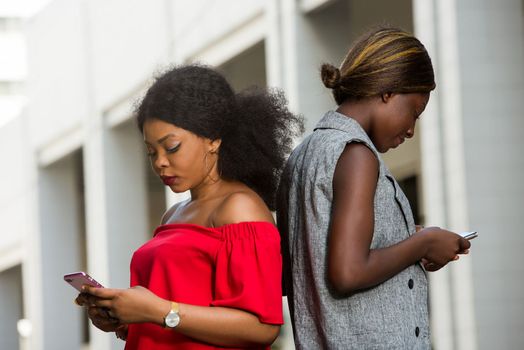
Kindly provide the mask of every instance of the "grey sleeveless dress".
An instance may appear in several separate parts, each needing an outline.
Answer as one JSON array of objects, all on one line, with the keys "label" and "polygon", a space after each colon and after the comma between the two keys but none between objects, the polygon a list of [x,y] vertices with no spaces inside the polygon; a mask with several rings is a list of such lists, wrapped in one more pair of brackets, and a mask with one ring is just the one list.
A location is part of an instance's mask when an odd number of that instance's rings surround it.
[{"label": "grey sleeveless dress", "polygon": [[313,132],[293,151],[284,170],[278,196],[278,224],[282,237],[284,264],[284,283],[289,302],[297,349],[430,349],[427,281],[425,272],[419,264],[412,265],[382,284],[346,297],[337,296],[328,288],[326,270],[327,240],[330,227],[331,204],[333,197],[332,180],[337,162],[347,143],[361,142],[374,152],[381,166],[374,199],[374,231],[371,249],[388,247],[408,238],[416,230],[410,206],[407,199],[383,162],[378,152],[365,132],[356,121],[336,112],[330,111],[320,121]]}]

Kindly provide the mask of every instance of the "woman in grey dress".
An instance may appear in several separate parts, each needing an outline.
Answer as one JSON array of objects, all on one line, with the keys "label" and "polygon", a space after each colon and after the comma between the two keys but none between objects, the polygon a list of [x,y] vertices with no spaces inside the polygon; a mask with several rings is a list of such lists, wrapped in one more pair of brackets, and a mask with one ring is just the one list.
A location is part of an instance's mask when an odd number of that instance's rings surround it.
[{"label": "woman in grey dress", "polygon": [[325,114],[312,133],[293,152],[284,171],[279,191],[278,224],[283,237],[284,277],[294,329],[296,348],[301,349],[430,349],[426,271],[435,271],[469,251],[470,243],[459,235],[436,227],[417,229],[406,197],[382,160],[380,154],[398,146],[414,135],[415,124],[425,108],[435,84],[431,60],[423,45],[412,35],[394,28],[378,28],[361,37],[350,50],[339,68],[326,64],[322,66],[321,74],[324,85],[332,90],[338,108]]}]

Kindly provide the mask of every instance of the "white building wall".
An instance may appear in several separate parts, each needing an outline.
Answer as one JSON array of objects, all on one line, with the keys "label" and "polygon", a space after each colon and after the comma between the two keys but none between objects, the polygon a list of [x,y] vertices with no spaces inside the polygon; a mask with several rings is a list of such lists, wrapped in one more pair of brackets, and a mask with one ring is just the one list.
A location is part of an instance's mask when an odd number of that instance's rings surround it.
[{"label": "white building wall", "polygon": [[312,131],[314,126],[326,111],[334,107],[334,102],[328,90],[324,88],[320,79],[320,67],[322,63],[327,62],[337,65],[344,56],[350,41],[341,32],[347,28],[345,24],[349,21],[349,8],[345,2],[336,3],[329,7],[316,8],[307,13],[303,11],[297,2],[293,0],[284,0],[280,2],[281,22],[281,56],[282,88],[286,91],[291,109],[304,115],[306,119],[306,128],[308,133]]},{"label": "white building wall", "polygon": [[[458,35],[457,25],[458,17],[455,0],[448,0],[435,3],[437,18],[436,26],[437,30],[438,48],[437,59],[440,67],[436,77],[437,83],[440,87],[440,122],[442,147],[446,218],[445,227],[457,233],[469,229],[468,205],[466,195],[466,179],[464,162],[465,158],[464,149],[461,84],[462,80],[460,73],[460,47],[457,39]],[[474,292],[471,277],[471,259],[464,259],[448,267],[449,283],[449,289],[452,297],[451,301],[452,313],[453,341],[456,349],[477,349],[477,343],[476,330],[472,296]]]},{"label": "white building wall", "polygon": [[76,296],[71,289],[63,280],[62,276],[67,273],[82,269],[83,265],[82,260],[84,247],[82,243],[83,231],[81,207],[79,195],[81,183],[79,181],[78,166],[80,159],[74,156],[70,156],[39,171],[39,211],[41,240],[38,247],[40,260],[36,261],[37,265],[36,273],[40,276],[40,283],[32,286],[36,288],[42,296],[41,313],[39,319],[33,319],[33,323],[40,328],[42,337],[40,341],[44,349],[72,349],[79,348],[82,342],[81,331],[81,319],[83,310],[78,307],[73,307],[72,299]]},{"label": "white building wall", "polygon": [[[26,130],[24,130],[24,124],[21,119],[16,119],[11,121],[0,129],[0,159],[2,159],[2,169],[0,173],[0,232],[0,266],[8,264],[1,264],[2,256],[18,251],[21,254],[20,247],[27,228],[25,224],[27,220],[27,214],[24,210],[26,203],[26,196],[27,188],[31,186],[26,176],[28,163],[20,154],[27,149],[27,139]],[[16,259],[20,262],[21,255]]]},{"label": "white building wall", "polygon": [[[430,100],[418,126],[419,132],[422,136],[420,140],[421,164],[423,205],[426,225],[434,225],[447,227],[446,194],[445,188],[444,161],[441,149],[443,144],[441,125],[441,89],[443,94],[448,90],[442,90],[439,82],[436,90],[432,92]],[[450,283],[450,273],[448,269],[442,269],[429,275],[429,291],[431,314],[432,343],[435,349],[453,349],[454,343],[453,308],[452,310]],[[438,59],[439,48],[437,33],[437,18],[434,1],[416,0],[413,3],[415,33],[424,44],[432,58],[434,68],[437,75],[440,70],[440,63]]]},{"label": "white building wall", "polygon": [[520,225],[518,218],[524,213],[521,206],[523,165],[518,152],[524,148],[519,133],[524,126],[521,116],[524,72],[523,1],[492,2],[488,1],[415,1],[418,15],[417,31],[435,60],[437,76],[437,90],[422,121],[422,159],[425,184],[425,207],[431,224],[441,221],[453,230],[479,229],[479,238],[472,242],[471,254],[449,268],[431,275],[431,291],[434,343],[438,349],[519,349],[523,347],[523,295],[522,270],[515,262],[524,241],[518,232]]},{"label": "white building wall", "polygon": [[[264,6],[264,1],[260,0],[243,1],[231,0],[214,1],[202,0],[191,1],[175,0],[170,7],[171,11],[171,22],[174,58],[175,62],[180,63],[193,60],[210,46],[212,46],[238,31],[244,24],[263,14]],[[214,64],[219,64],[223,62],[217,62]]]},{"label": "white building wall", "polygon": [[23,306],[22,293],[22,285],[21,270],[20,265],[0,272],[0,308],[2,312],[0,315],[0,349],[17,349],[20,343],[16,329],[18,324],[15,320],[22,319],[22,310]]},{"label": "white building wall", "polygon": [[479,239],[473,243],[471,262],[478,345],[478,349],[524,349],[524,344],[524,266],[517,261],[524,244],[521,221],[524,214],[524,158],[522,154],[524,143],[522,135],[524,128],[524,11],[522,0],[499,1],[457,1],[457,14],[460,19],[457,23],[460,60],[463,130],[466,188],[470,228],[479,230]]},{"label": "white building wall", "polygon": [[127,99],[147,82],[154,71],[164,66],[168,62],[169,34],[168,29],[167,0],[152,0],[148,1],[134,0],[118,0],[106,1],[102,0],[88,1],[83,0],[81,5],[84,9],[85,32],[88,42],[88,50],[86,54],[89,60],[90,70],[90,87],[92,91],[93,102],[96,113],[104,112],[122,101]]},{"label": "white building wall", "polygon": [[0,55],[0,81],[12,81],[17,82],[25,80],[26,74],[25,49],[26,51],[24,36],[22,29],[22,19],[16,18],[13,20],[20,21],[19,30],[15,31],[7,30],[3,28],[0,28],[0,47],[2,51],[2,55]]},{"label": "white building wall", "polygon": [[29,24],[28,33],[28,51],[29,81],[27,89],[29,99],[28,108],[30,140],[36,150],[63,135],[81,127],[82,122],[88,115],[87,84],[87,39],[84,34],[83,10],[78,1],[57,0],[49,4],[38,16],[33,18]]},{"label": "white building wall", "polygon": [[109,261],[109,276],[108,285],[118,288],[127,288],[129,284],[129,262],[133,252],[152,236],[152,232],[148,232],[149,227],[148,216],[143,214],[148,212],[147,186],[146,171],[150,171],[145,160],[143,143],[139,132],[134,123],[127,123],[111,130],[108,134],[105,149],[106,161],[105,168],[106,183],[107,213]]},{"label": "white building wall", "polygon": [[24,18],[23,14],[16,10],[16,6],[12,8],[6,4],[0,3],[0,127],[17,117],[21,112],[26,100],[24,93],[24,83],[27,74],[26,57],[26,45],[24,35]]},{"label": "white building wall", "polygon": [[0,127],[0,158],[2,162],[0,174],[0,307],[2,313],[0,320],[0,349],[13,349],[14,344],[19,344],[19,339],[16,327],[18,320],[31,314],[30,303],[31,298],[29,293],[28,284],[24,274],[28,266],[26,263],[28,255],[27,245],[31,240],[33,225],[36,220],[31,214],[31,209],[34,205],[33,191],[38,187],[30,175],[31,158],[24,156],[28,154],[30,149],[26,126],[23,118],[17,117]]}]

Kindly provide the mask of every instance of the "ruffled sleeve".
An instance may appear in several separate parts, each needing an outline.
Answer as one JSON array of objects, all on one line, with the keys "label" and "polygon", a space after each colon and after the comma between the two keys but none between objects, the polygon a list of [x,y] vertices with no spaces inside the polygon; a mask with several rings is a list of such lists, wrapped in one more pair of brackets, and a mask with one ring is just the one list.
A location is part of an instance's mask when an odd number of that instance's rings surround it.
[{"label": "ruffled sleeve", "polygon": [[241,309],[256,315],[262,323],[273,324],[283,324],[281,279],[282,269],[282,260],[280,246],[280,236],[275,226],[270,223],[262,222],[245,222],[243,223],[227,225],[221,228],[223,241],[217,253],[214,292],[214,298],[211,305]]}]

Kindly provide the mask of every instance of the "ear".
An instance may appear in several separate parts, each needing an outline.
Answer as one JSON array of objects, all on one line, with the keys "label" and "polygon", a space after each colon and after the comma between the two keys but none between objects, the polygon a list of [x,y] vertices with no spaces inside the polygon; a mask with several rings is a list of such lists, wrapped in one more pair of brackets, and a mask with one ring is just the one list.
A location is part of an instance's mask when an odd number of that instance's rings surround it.
[{"label": "ear", "polygon": [[381,99],[383,103],[388,103],[391,98],[393,97],[394,93],[389,92],[381,94]]},{"label": "ear", "polygon": [[208,145],[208,151],[213,154],[218,153],[218,151],[220,147],[221,143],[221,139],[216,139],[214,140],[208,140],[210,141]]}]

